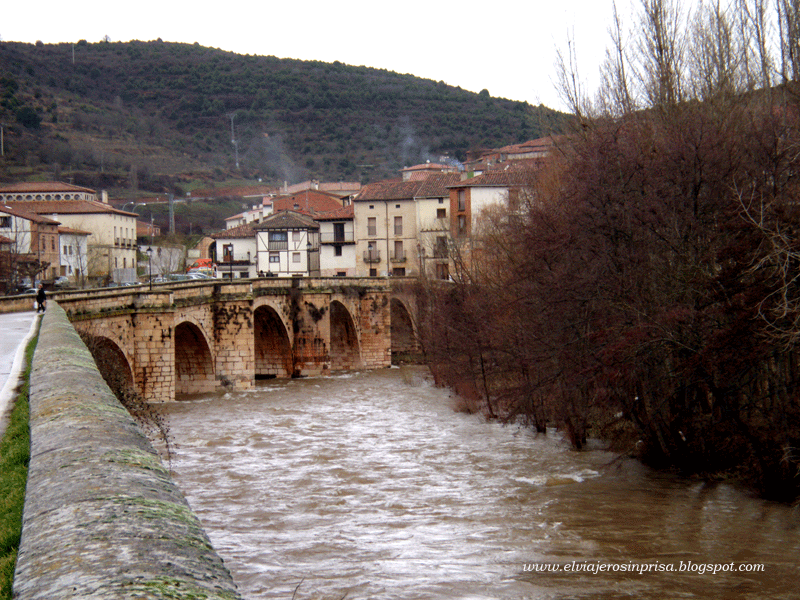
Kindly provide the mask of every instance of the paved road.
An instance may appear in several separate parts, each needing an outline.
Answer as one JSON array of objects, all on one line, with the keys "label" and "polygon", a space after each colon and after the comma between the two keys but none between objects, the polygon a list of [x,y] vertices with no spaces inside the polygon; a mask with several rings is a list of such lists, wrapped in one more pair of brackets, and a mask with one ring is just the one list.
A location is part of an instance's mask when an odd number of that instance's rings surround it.
[{"label": "paved road", "polygon": [[6,429],[8,414],[12,405],[11,402],[15,396],[18,382],[23,369],[24,355],[24,350],[30,337],[34,332],[38,314],[31,310],[30,312],[0,314],[0,438]]}]

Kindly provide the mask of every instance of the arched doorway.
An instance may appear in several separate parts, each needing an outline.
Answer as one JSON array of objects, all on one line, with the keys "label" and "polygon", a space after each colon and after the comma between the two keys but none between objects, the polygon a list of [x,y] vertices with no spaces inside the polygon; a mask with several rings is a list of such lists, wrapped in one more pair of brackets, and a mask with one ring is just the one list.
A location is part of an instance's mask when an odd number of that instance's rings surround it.
[{"label": "arched doorway", "polygon": [[291,376],[293,368],[292,351],[287,331],[277,312],[271,306],[261,306],[254,311],[254,329],[255,379],[264,379]]},{"label": "arched doorway", "polygon": [[213,360],[209,346],[203,333],[197,325],[189,322],[182,322],[175,329],[175,390],[176,396],[180,395],[211,392],[216,388]]},{"label": "arched doorway", "polygon": [[339,371],[359,369],[363,368],[363,362],[361,356],[358,339],[352,317],[346,307],[338,301],[332,301],[330,305],[330,371]]}]

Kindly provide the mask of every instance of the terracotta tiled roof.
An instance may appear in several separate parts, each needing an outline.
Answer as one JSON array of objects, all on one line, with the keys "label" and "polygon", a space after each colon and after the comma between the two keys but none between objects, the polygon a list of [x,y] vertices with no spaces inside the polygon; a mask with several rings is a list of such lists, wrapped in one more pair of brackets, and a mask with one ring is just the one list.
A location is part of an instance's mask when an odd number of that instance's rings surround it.
[{"label": "terracotta tiled roof", "polygon": [[373,183],[367,184],[355,198],[356,201],[408,200],[413,198],[421,183],[420,181],[407,181],[387,180]]},{"label": "terracotta tiled roof", "polygon": [[489,171],[480,175],[470,178],[448,185],[449,188],[472,187],[508,187],[523,186],[530,183],[534,172],[530,169],[506,169],[508,170]]},{"label": "terracotta tiled roof", "polygon": [[254,226],[254,229],[258,231],[263,230],[319,229],[319,225],[310,216],[302,214],[296,211],[285,210],[269,216],[264,219],[261,223]]},{"label": "terracotta tiled roof", "polygon": [[87,236],[92,235],[91,232],[71,228],[63,226],[58,226],[58,234],[79,235],[85,235]]},{"label": "terracotta tiled roof", "polygon": [[354,218],[354,205],[351,204],[345,207],[342,207],[337,210],[325,213],[314,215],[315,220],[320,221],[345,220]]},{"label": "terracotta tiled roof", "polygon": [[433,174],[420,183],[419,187],[415,194],[415,198],[432,198],[445,197],[449,196],[448,186],[458,183],[461,177],[460,173],[444,173],[442,174]]},{"label": "terracotta tiled roof", "polygon": [[96,194],[95,190],[88,188],[60,182],[24,182],[0,186],[0,194],[7,193],[46,193],[50,192],[63,193],[83,193]]},{"label": "terracotta tiled roof", "polygon": [[273,211],[277,213],[281,211],[290,210],[302,212],[306,214],[313,214],[334,211],[342,207],[342,202],[340,198],[333,194],[316,190],[310,189],[287,196],[278,197],[273,200]]},{"label": "terracotta tiled roof", "polygon": [[28,210],[40,214],[115,214],[128,216],[139,217],[136,213],[119,210],[114,208],[108,204],[96,201],[84,200],[65,200],[60,201],[29,201],[9,202],[8,205],[23,206]]},{"label": "terracotta tiled roof", "polygon": [[14,242],[15,241],[11,239],[4,236],[0,235],[0,244],[13,244]]},{"label": "terracotta tiled roof", "polygon": [[228,239],[251,238],[255,236],[255,232],[252,223],[247,223],[211,235],[211,238],[215,239]]},{"label": "terracotta tiled roof", "polygon": [[[29,201],[24,203],[9,203],[0,204],[0,212],[25,219],[34,222],[46,225],[59,225],[58,221],[42,216],[30,210],[26,210]],[[18,206],[19,204],[22,204],[26,207]]]}]

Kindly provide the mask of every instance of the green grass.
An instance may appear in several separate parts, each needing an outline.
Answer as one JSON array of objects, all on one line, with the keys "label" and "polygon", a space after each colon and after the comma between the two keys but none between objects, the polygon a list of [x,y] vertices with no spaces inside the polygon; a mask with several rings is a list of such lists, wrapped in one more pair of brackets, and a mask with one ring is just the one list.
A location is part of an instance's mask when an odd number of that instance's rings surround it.
[{"label": "green grass", "polygon": [[10,600],[12,596],[12,588],[14,572],[22,526],[22,517],[30,451],[29,406],[29,380],[32,356],[38,339],[38,335],[27,345],[25,357],[26,365],[22,384],[6,431],[0,443],[0,600]]}]

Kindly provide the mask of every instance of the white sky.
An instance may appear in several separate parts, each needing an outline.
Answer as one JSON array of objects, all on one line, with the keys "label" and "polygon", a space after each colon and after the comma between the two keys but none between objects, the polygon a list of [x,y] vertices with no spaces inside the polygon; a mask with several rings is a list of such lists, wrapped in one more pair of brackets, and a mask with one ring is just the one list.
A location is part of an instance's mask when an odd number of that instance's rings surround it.
[{"label": "white sky", "polygon": [[[239,53],[370,66],[431,79],[476,92],[486,88],[491,95],[564,109],[556,91],[556,49],[565,47],[569,36],[576,40],[581,75],[591,91],[596,88],[596,75],[608,43],[608,25],[612,11],[612,0],[530,0],[435,2],[416,0],[388,3],[372,0],[291,0],[252,2],[185,2],[145,0],[129,3],[89,0],[41,0],[35,3],[9,2],[3,7],[0,23],[0,40],[53,43],[83,40],[98,42],[107,34],[112,41],[147,40],[194,43]],[[638,7],[640,0],[615,0],[628,27],[635,25],[630,6]]]}]

